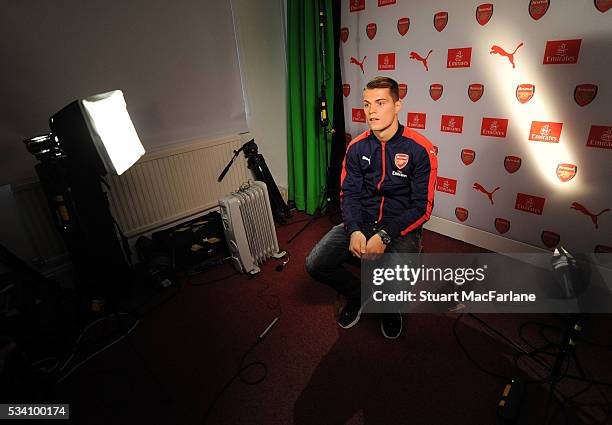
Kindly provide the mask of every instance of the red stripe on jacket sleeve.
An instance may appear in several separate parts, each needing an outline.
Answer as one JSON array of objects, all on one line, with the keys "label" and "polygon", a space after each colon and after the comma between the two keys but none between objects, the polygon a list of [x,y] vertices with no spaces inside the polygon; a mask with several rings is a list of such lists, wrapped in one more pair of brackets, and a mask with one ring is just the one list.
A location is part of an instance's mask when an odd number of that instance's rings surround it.
[{"label": "red stripe on jacket sleeve", "polygon": [[407,127],[404,128],[403,136],[413,140],[424,148],[429,158],[430,166],[427,194],[427,204],[425,213],[420,217],[416,221],[400,232],[402,236],[403,236],[424,223],[429,220],[433,206],[438,164],[433,145],[426,137],[415,131]]},{"label": "red stripe on jacket sleeve", "polygon": [[340,205],[342,205],[342,198],[343,194],[341,189],[347,173],[346,170],[346,157],[351,147],[356,143],[366,138],[370,135],[370,129],[355,138],[351,141],[347,147],[344,159],[343,158],[342,167],[340,185],[340,191],[339,195]]}]

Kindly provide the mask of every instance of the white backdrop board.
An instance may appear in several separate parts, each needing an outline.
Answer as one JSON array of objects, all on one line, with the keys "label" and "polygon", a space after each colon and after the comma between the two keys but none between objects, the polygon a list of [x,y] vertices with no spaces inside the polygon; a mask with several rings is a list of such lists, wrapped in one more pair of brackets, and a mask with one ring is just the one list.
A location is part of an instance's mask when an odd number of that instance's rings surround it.
[{"label": "white backdrop board", "polygon": [[347,132],[354,137],[366,129],[362,108],[362,90],[368,80],[378,75],[390,76],[402,84],[403,106],[400,121],[425,135],[438,149],[439,169],[433,215],[532,245],[551,249],[559,243],[576,252],[611,251],[612,247],[612,136],[612,83],[610,76],[612,57],[612,1],[572,0],[507,0],[484,4],[480,1],[408,0],[342,0],[341,57]]}]

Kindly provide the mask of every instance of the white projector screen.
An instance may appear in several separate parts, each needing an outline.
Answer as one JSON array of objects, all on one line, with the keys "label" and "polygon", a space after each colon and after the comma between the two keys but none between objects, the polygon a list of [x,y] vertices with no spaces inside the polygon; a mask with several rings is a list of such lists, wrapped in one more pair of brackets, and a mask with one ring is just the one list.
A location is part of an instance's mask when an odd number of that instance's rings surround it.
[{"label": "white projector screen", "polygon": [[0,73],[3,100],[0,106],[0,184],[19,181],[35,175],[33,167],[36,161],[25,149],[21,140],[49,132],[48,118],[74,100],[115,89],[123,91],[135,127],[147,151],[170,144],[181,144],[246,131],[247,127],[230,1],[163,0],[97,1],[57,0],[52,2],[32,0],[5,0],[0,18],[0,50],[3,58]]}]

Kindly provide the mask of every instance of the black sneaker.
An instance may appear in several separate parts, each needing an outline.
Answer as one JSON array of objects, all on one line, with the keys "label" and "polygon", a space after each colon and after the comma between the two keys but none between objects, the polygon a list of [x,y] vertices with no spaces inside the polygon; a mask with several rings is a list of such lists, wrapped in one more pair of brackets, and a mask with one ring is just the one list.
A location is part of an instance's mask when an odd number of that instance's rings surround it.
[{"label": "black sneaker", "polygon": [[359,299],[356,300],[348,299],[338,318],[338,325],[343,328],[346,329],[353,327],[359,321],[362,309],[366,304],[362,305]]},{"label": "black sneaker", "polygon": [[383,315],[380,322],[382,334],[383,334],[385,338],[391,339],[395,339],[399,337],[401,333],[402,329],[402,315],[399,313],[389,313]]}]

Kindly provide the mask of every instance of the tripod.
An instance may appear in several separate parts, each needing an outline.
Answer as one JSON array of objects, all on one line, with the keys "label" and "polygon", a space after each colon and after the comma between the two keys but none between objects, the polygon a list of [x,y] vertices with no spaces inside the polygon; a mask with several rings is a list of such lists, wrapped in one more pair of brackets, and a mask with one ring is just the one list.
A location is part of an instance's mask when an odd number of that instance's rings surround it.
[{"label": "tripod", "polygon": [[253,138],[237,150],[234,150],[234,155],[219,176],[217,181],[221,182],[231,167],[234,161],[242,151],[247,159],[248,168],[251,169],[257,180],[261,181],[265,183],[270,201],[272,213],[275,221],[280,224],[285,224],[285,219],[291,217],[290,210],[282,197],[262,154],[258,153],[258,147]]},{"label": "tripod", "polygon": [[[588,377],[583,367],[576,354],[575,349],[580,338],[579,334],[583,331],[583,324],[587,317],[585,314],[570,314],[567,319],[563,334],[562,342],[559,346],[559,350],[556,354],[548,353],[541,353],[555,356],[552,366],[548,363],[536,356],[539,350],[535,349],[528,351],[524,348],[502,333],[484,320],[472,313],[466,314],[484,327],[510,344],[517,352],[528,357],[533,360],[546,370],[548,371],[548,376],[542,380],[532,381],[531,383],[548,383],[548,397],[546,405],[543,425],[550,425],[555,417],[554,412],[550,413],[555,390],[562,378],[566,378],[589,384],[586,388],[575,394],[571,397],[577,396],[593,385],[600,385],[612,387],[612,383],[600,380],[593,379]],[[566,373],[572,360],[579,374],[577,375]],[[562,370],[565,363],[565,371]]]}]

